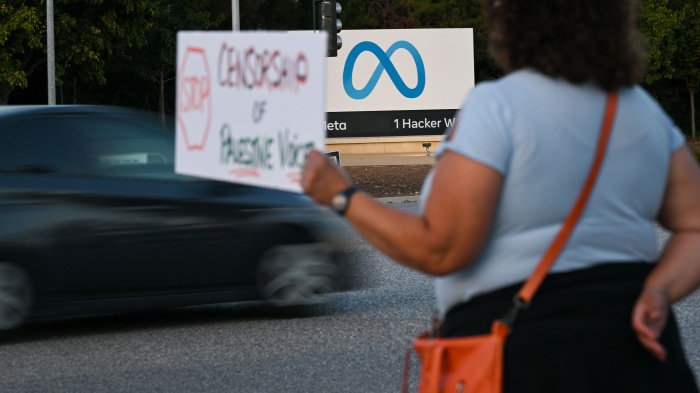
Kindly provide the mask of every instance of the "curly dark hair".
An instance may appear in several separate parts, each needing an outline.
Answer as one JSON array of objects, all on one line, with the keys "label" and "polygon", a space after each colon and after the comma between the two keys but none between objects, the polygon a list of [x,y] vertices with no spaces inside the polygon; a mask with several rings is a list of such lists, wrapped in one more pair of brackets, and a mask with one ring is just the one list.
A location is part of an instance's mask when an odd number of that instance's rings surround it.
[{"label": "curly dark hair", "polygon": [[487,0],[486,19],[490,34],[489,51],[494,60],[507,72],[523,68],[532,68],[550,77],[562,77],[575,84],[593,81],[609,92],[623,86],[631,86],[639,82],[644,72],[644,53],[635,24],[638,6],[635,0]]}]

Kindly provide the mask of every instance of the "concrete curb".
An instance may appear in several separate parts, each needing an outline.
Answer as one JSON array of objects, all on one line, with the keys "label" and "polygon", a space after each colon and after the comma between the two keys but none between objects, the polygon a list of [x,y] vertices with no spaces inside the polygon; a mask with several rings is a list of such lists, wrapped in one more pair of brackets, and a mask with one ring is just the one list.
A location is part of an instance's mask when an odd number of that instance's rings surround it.
[{"label": "concrete curb", "polygon": [[420,202],[420,196],[416,195],[417,196],[402,196],[396,197],[376,198],[376,201],[377,200],[384,203],[403,203],[416,202]]},{"label": "concrete curb", "polygon": [[345,167],[354,166],[372,166],[395,165],[436,165],[435,156],[427,156],[424,154],[406,155],[376,154],[375,155],[367,154],[362,155],[358,154],[340,154],[339,158],[341,166]]}]

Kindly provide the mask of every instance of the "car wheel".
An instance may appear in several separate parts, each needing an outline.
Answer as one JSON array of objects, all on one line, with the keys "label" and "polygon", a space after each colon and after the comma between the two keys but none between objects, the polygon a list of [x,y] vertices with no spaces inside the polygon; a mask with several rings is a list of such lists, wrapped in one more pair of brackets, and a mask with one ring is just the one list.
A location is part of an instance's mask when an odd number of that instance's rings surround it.
[{"label": "car wheel", "polygon": [[0,330],[8,330],[20,326],[27,318],[30,312],[32,305],[32,287],[28,275],[20,268],[12,264],[5,262],[0,262]]},{"label": "car wheel", "polygon": [[258,270],[258,281],[259,289],[264,298],[277,306],[293,306],[315,304],[322,302],[322,295],[334,291],[338,285],[339,279],[339,272],[338,267],[334,262],[332,250],[327,245],[317,244],[296,244],[275,246],[266,252],[261,259]]}]

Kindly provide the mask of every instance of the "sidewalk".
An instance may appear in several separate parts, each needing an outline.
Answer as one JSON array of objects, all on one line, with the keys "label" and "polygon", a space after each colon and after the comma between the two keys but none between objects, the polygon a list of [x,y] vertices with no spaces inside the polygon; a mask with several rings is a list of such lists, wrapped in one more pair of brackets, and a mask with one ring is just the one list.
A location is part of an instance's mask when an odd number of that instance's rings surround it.
[{"label": "sidewalk", "polygon": [[[433,155],[429,156],[425,154],[340,154],[340,160],[341,166],[396,165],[435,165],[435,160]],[[420,202],[420,196],[415,195],[413,196],[406,196],[379,198],[376,200],[386,203],[395,203],[416,202]]]}]

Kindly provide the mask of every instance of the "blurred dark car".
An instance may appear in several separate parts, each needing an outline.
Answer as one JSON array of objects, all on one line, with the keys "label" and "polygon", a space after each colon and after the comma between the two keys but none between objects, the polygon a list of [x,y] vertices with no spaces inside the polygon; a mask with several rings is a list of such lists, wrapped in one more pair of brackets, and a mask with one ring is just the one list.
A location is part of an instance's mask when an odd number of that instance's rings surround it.
[{"label": "blurred dark car", "polygon": [[340,218],[300,194],[194,178],[174,174],[174,127],[163,127],[154,114],[110,106],[0,106],[0,330],[16,327],[29,318],[97,312],[109,312],[245,300],[266,299],[277,305],[294,305],[318,302],[325,294],[342,288],[342,254],[334,234],[344,224]]}]

